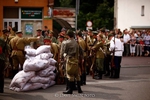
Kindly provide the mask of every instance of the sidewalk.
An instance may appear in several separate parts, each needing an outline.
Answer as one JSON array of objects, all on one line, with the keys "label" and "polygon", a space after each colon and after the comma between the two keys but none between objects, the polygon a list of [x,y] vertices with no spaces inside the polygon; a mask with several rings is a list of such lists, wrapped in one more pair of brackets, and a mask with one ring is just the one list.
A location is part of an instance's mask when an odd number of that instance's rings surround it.
[{"label": "sidewalk", "polygon": [[146,67],[150,67],[150,57],[122,57],[122,59],[121,66],[124,67],[142,67],[142,66]]}]

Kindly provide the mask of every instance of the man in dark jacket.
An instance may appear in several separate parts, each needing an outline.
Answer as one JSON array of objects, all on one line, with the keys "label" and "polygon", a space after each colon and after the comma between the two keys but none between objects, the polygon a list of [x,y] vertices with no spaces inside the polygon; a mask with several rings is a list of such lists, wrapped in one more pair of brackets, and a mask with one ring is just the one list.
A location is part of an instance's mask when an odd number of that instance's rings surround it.
[{"label": "man in dark jacket", "polygon": [[[7,55],[9,50],[9,45],[8,47],[7,41],[4,40],[4,38],[0,37],[0,93],[3,93],[4,91],[4,70],[5,66],[6,56]],[[3,30],[3,34],[7,33],[10,31],[6,30]]]}]

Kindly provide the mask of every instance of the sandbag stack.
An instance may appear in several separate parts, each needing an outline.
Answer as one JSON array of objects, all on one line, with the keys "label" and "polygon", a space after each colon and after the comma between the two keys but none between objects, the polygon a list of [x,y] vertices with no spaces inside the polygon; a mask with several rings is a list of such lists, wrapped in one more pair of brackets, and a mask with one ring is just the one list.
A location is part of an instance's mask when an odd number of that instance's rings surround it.
[{"label": "sandbag stack", "polygon": [[26,55],[26,59],[23,66],[23,70],[17,73],[12,80],[10,85],[9,87],[11,90],[19,92],[20,91],[27,91],[34,90],[42,88],[45,89],[55,84],[56,70],[57,70],[55,64],[58,62],[52,58],[53,56],[53,55],[50,51],[50,49],[51,47],[47,45],[43,45],[35,49],[34,49],[30,47],[26,47],[25,49]]}]

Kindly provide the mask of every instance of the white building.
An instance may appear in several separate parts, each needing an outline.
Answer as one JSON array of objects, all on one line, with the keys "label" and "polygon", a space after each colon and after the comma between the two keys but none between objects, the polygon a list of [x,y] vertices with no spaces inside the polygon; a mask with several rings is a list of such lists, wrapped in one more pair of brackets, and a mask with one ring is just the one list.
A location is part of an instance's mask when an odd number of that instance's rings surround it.
[{"label": "white building", "polygon": [[150,29],[150,0],[113,0],[115,1],[114,4],[114,28],[120,28],[121,30],[122,31],[127,28],[128,29],[132,29],[130,28],[137,29]]}]

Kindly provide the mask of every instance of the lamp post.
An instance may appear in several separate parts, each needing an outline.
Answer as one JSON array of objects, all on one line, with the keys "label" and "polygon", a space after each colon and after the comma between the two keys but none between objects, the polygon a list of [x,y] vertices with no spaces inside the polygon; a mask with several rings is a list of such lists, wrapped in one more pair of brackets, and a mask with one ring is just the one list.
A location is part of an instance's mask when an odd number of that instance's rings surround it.
[{"label": "lamp post", "polygon": [[80,0],[76,0],[76,17],[75,26],[75,30],[77,30],[77,17],[79,13],[79,10]]}]

